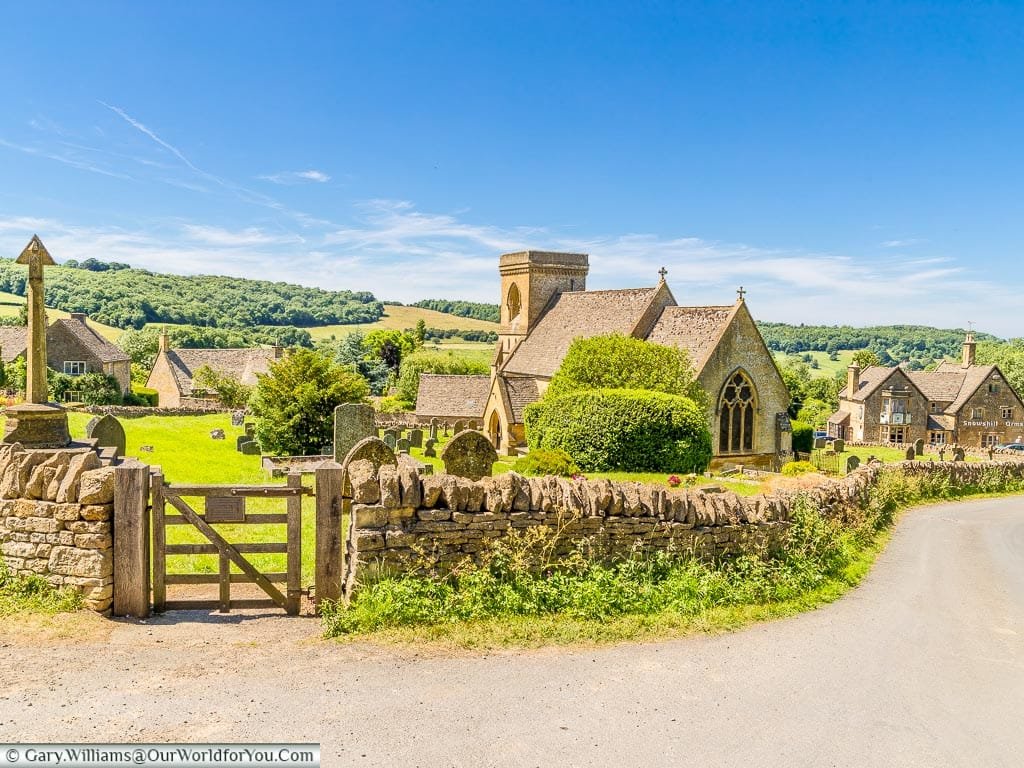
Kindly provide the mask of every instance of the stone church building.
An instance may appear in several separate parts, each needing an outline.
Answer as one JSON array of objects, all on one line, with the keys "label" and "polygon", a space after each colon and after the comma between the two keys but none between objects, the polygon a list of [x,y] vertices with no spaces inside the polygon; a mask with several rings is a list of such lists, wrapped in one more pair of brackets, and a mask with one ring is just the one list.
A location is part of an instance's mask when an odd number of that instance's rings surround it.
[{"label": "stone church building", "polygon": [[[501,300],[500,330],[487,399],[480,415],[483,427],[501,453],[509,454],[526,445],[523,410],[541,397],[575,338],[618,333],[687,351],[700,384],[710,394],[708,418],[716,462],[769,466],[791,453],[791,431],[786,412],[790,402],[789,393],[740,291],[736,303],[725,306],[679,306],[661,271],[661,282],[650,288],[596,291],[585,290],[590,259],[584,254],[525,251],[500,256]],[[417,414],[431,410],[431,404],[417,402]],[[449,390],[449,396],[458,399],[457,392]],[[470,390],[479,385],[466,381]],[[459,384],[448,382],[457,391]]]},{"label": "stone church building", "polygon": [[1024,436],[1024,404],[997,366],[976,364],[976,340],[970,333],[964,342],[961,362],[943,361],[934,372],[912,371],[897,367],[872,366],[861,371],[857,365],[849,366],[847,387],[840,393],[839,410],[829,419],[828,430],[831,436],[857,442],[907,444],[923,439],[932,445],[957,444],[965,446],[986,448],[1005,443],[1020,442]]}]

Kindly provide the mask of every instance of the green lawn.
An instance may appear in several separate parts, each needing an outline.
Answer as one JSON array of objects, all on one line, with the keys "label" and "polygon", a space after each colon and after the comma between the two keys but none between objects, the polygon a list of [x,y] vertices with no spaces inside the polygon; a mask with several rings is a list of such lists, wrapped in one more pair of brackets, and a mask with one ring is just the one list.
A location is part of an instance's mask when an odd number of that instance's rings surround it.
[{"label": "green lawn", "polygon": [[818,368],[810,367],[811,376],[818,378],[830,378],[841,372],[845,372],[853,357],[854,351],[850,350],[843,350],[838,352],[838,361],[831,361],[827,352],[818,351],[794,354],[788,354],[781,352],[772,352],[780,367],[790,363],[802,362],[804,353],[809,355],[818,363]]}]

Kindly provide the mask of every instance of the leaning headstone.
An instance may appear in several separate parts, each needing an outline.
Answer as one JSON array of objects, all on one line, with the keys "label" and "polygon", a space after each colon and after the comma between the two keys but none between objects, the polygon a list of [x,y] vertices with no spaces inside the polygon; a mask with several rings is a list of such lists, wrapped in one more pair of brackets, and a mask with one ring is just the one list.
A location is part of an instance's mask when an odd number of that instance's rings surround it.
[{"label": "leaning headstone", "polygon": [[231,427],[240,427],[244,425],[245,412],[242,410],[237,410],[232,412],[231,417]]},{"label": "leaning headstone", "polygon": [[437,453],[435,448],[436,440],[428,438],[425,443],[423,451],[423,456],[433,458],[437,456]]},{"label": "leaning headstone", "polygon": [[259,444],[253,440],[248,440],[241,444],[241,453],[244,455],[259,455],[261,453]]},{"label": "leaning headstone", "polygon": [[845,451],[845,443],[843,439],[838,439],[838,438],[833,441],[833,449],[835,453],[840,454]]},{"label": "leaning headstone", "polygon": [[410,448],[410,440],[403,438],[396,441],[396,449],[399,453],[404,454],[409,454]]},{"label": "leaning headstone", "polygon": [[470,430],[465,430],[456,434],[445,446],[441,453],[441,458],[444,463],[446,473],[475,480],[491,476],[493,465],[498,459],[497,453],[491,443],[483,434]]},{"label": "leaning headstone", "polygon": [[210,431],[210,438],[214,440],[224,440],[226,436],[224,429],[215,429]]},{"label": "leaning headstone", "polygon": [[397,444],[397,440],[393,432],[389,430],[386,430],[383,437],[383,442],[387,445],[390,450],[395,450]]},{"label": "leaning headstone", "polygon": [[126,448],[126,438],[124,428],[116,418],[108,414],[101,417],[94,417],[88,424],[86,430],[86,437],[95,440],[97,445],[101,448],[109,447],[116,448],[118,456],[124,456]]},{"label": "leaning headstone", "polygon": [[961,462],[965,460],[965,450],[959,447],[954,448],[953,462]]},{"label": "leaning headstone", "polygon": [[408,436],[408,440],[410,447],[422,448],[423,444],[423,430],[416,428],[409,430]]},{"label": "leaning headstone", "polygon": [[848,474],[852,472],[857,469],[860,465],[860,458],[856,455],[851,455],[847,458],[846,465],[846,473]]},{"label": "leaning headstone", "polygon": [[819,450],[824,449],[826,445],[826,441],[825,438],[819,438],[814,438],[813,447],[814,449]]},{"label": "leaning headstone", "polygon": [[346,403],[338,406],[334,409],[334,445],[333,452],[335,461],[341,463],[350,450],[359,442],[367,437],[376,436],[375,417],[375,412],[372,406],[356,403]]},{"label": "leaning headstone", "polygon": [[912,446],[906,449],[905,456],[906,460],[911,461],[915,461],[917,454],[915,448]]},{"label": "leaning headstone", "polygon": [[915,456],[923,456],[924,452],[924,447],[925,443],[924,439],[920,438],[915,440],[914,444]]}]

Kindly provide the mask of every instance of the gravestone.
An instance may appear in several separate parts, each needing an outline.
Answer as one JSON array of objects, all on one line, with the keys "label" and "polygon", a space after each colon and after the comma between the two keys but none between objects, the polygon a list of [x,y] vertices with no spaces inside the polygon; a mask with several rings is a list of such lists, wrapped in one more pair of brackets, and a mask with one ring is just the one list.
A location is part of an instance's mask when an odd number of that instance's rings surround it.
[{"label": "gravestone", "polygon": [[941,462],[945,461],[946,448],[944,445],[940,447],[938,453],[940,463]]},{"label": "gravestone", "polygon": [[819,438],[815,438],[813,444],[813,448],[817,450],[824,449],[826,445],[826,441],[825,438]]},{"label": "gravestone", "polygon": [[383,440],[382,442],[386,444],[389,449],[395,450],[397,444],[397,440],[393,431],[387,429],[384,433]]},{"label": "gravestone", "polygon": [[491,476],[493,465],[498,459],[497,453],[491,443],[483,434],[470,430],[465,430],[456,434],[445,446],[441,453],[441,458],[444,463],[446,473],[475,480]]},{"label": "gravestone", "polygon": [[428,434],[429,439],[436,441],[438,434],[437,426],[435,423],[431,423]]},{"label": "gravestone", "polygon": [[846,473],[848,474],[852,472],[857,469],[860,465],[860,461],[859,457],[855,455],[852,455],[847,458],[846,465]]},{"label": "gravestone", "polygon": [[363,439],[376,436],[373,407],[365,404],[353,403],[344,403],[334,408],[334,445],[332,453],[336,462],[341,463],[350,450]]},{"label": "gravestone", "polygon": [[838,439],[838,438],[833,441],[833,449],[835,453],[840,454],[845,451],[845,443],[843,439]]},{"label": "gravestone", "polygon": [[954,450],[953,461],[956,462],[961,462],[965,460],[965,450],[957,446]]},{"label": "gravestone", "polygon": [[425,443],[423,451],[423,456],[433,458],[437,456],[436,449],[435,451],[436,439],[428,438]]},{"label": "gravestone", "polygon": [[390,436],[392,441],[397,442],[397,440],[401,438],[401,430],[392,427],[385,430],[384,435],[385,441]]},{"label": "gravestone", "polygon": [[917,455],[915,447],[911,446],[906,449],[905,456],[906,460],[910,461],[914,461]]},{"label": "gravestone", "polygon": [[459,420],[454,423],[454,432],[456,435],[465,430],[466,430],[466,426],[465,421]]},{"label": "gravestone", "polygon": [[422,448],[423,444],[423,430],[416,428],[410,430],[408,434],[408,440],[410,447]]},{"label": "gravestone", "polygon": [[476,431],[479,427],[478,422],[474,421],[476,420],[472,420],[468,422],[467,428]]},{"label": "gravestone", "polygon": [[124,428],[116,418],[108,414],[101,417],[95,417],[90,420],[86,428],[86,437],[95,440],[100,448],[108,447],[117,448],[117,456],[124,456],[126,448],[126,440]]},{"label": "gravestone", "polygon": [[409,454],[410,448],[410,440],[403,438],[396,441],[396,449],[399,453],[404,454]]},{"label": "gravestone", "polygon": [[261,452],[259,444],[254,440],[249,439],[241,445],[241,453],[244,455],[260,455]]},{"label": "gravestone", "polygon": [[915,440],[914,444],[915,456],[923,456],[924,452],[924,447],[925,443],[924,439],[920,438]]},{"label": "gravestone", "polygon": [[242,410],[232,411],[231,419],[231,423],[232,427],[240,427],[244,425],[245,412]]},{"label": "gravestone", "polygon": [[244,435],[239,435],[236,439],[236,450],[241,452],[243,444],[254,441],[252,437],[247,434],[242,434]]},{"label": "gravestone", "polygon": [[350,450],[341,463],[343,467],[355,461],[362,460],[371,461],[377,469],[384,464],[397,465],[397,459],[392,449],[382,440],[371,436],[360,441]]},{"label": "gravestone", "polygon": [[224,440],[226,437],[224,429],[215,429],[210,431],[210,438],[214,440]]}]

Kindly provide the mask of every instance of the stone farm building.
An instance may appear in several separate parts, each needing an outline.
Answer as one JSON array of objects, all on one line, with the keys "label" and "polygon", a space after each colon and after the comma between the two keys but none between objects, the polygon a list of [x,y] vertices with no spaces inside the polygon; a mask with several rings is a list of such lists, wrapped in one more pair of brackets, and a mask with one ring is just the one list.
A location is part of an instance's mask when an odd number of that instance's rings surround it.
[{"label": "stone farm building", "polygon": [[420,375],[419,386],[416,404],[416,413],[419,420],[425,422],[435,418],[442,422],[451,423],[458,421],[480,421],[490,391],[491,377],[486,375],[477,376],[429,374],[425,373]]},{"label": "stone farm building", "polygon": [[[118,382],[123,394],[131,391],[131,362],[129,356],[121,349],[101,336],[88,324],[86,315],[82,313],[71,313],[70,317],[56,320],[47,326],[46,335],[47,364],[51,369],[73,376],[89,373],[101,373],[114,377]],[[0,353],[5,364],[26,356],[28,343],[28,328],[19,326],[0,326]]]},{"label": "stone farm building", "polygon": [[952,444],[985,448],[1007,442],[1020,442],[1024,434],[1024,404],[996,365],[976,365],[976,342],[970,333],[964,343],[962,358],[959,363],[944,362],[933,372],[911,371],[898,367],[869,367],[861,371],[857,365],[849,366],[847,387],[841,392],[839,410],[829,420],[828,430],[831,436],[859,442],[906,444],[922,439],[933,445]]},{"label": "stone farm building", "polygon": [[146,386],[157,391],[159,407],[179,407],[193,405],[207,405],[216,395],[193,396],[193,380],[197,371],[205,366],[222,376],[228,376],[246,385],[252,386],[257,383],[256,374],[268,373],[270,363],[284,356],[283,347],[227,349],[170,349],[168,334],[161,334],[159,351],[148,379]]},{"label": "stone farm building", "polygon": [[[499,336],[485,403],[477,405],[480,377],[445,377],[443,382],[421,377],[421,384],[444,386],[446,403],[473,403],[477,410],[461,417],[479,419],[500,453],[512,453],[526,444],[523,408],[540,398],[575,338],[618,333],[687,351],[700,384],[710,394],[708,418],[716,460],[766,466],[791,453],[791,431],[786,412],[790,402],[788,391],[741,294],[735,304],[716,306],[679,306],[664,279],[651,288],[586,291],[589,260],[586,254],[525,251],[500,256],[501,310]],[[436,394],[417,402],[417,417],[427,418],[441,397]]]}]

